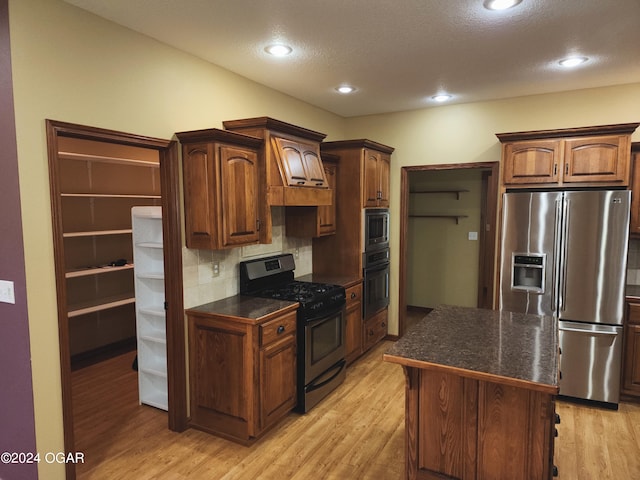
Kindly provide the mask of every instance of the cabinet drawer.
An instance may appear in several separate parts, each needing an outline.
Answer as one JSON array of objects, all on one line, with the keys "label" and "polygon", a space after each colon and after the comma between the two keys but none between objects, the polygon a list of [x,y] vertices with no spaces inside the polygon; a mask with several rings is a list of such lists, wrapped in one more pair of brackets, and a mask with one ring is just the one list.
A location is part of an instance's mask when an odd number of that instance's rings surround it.
[{"label": "cabinet drawer", "polygon": [[263,346],[267,345],[287,335],[295,334],[296,330],[296,312],[292,312],[281,317],[272,320],[260,325],[260,345]]},{"label": "cabinet drawer", "polygon": [[628,316],[627,320],[629,324],[631,324],[640,325],[640,304],[636,303],[628,303]]},{"label": "cabinet drawer", "polygon": [[373,317],[367,320],[365,324],[364,339],[364,350],[367,350],[387,335],[388,314],[388,310],[386,309],[378,313]]},{"label": "cabinet drawer", "polygon": [[361,302],[362,292],[362,284],[360,283],[346,289],[346,308],[349,309],[353,305]]}]

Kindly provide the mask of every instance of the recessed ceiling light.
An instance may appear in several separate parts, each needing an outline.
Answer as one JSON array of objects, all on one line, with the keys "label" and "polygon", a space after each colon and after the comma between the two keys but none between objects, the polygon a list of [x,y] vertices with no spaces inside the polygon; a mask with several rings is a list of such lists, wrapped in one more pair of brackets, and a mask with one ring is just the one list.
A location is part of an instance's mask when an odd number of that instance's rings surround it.
[{"label": "recessed ceiling light", "polygon": [[572,68],[582,64],[588,61],[588,57],[569,57],[559,61],[559,64],[564,67],[568,68]]},{"label": "recessed ceiling light", "polygon": [[452,95],[448,94],[439,94],[431,97],[432,99],[433,100],[437,102],[444,102],[451,99],[452,97]]},{"label": "recessed ceiling light", "polygon": [[356,89],[355,87],[347,85],[343,85],[336,88],[336,91],[342,94],[348,94],[353,93]]},{"label": "recessed ceiling light", "polygon": [[273,44],[273,45],[266,46],[264,50],[268,53],[274,56],[281,57],[289,55],[292,51],[292,48],[286,45],[280,44]]},{"label": "recessed ceiling light", "polygon": [[503,10],[511,8],[519,4],[523,0],[484,0],[484,7],[491,10]]}]

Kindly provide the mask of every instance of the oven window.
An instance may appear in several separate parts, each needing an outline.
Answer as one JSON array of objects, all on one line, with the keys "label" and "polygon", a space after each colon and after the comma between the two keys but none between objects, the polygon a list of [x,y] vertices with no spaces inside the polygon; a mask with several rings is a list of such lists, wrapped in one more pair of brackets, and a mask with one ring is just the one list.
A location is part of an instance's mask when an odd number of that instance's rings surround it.
[{"label": "oven window", "polygon": [[374,215],[368,217],[368,228],[369,240],[382,241],[386,240],[386,217],[381,215],[382,216],[372,216]]},{"label": "oven window", "polygon": [[311,340],[310,344],[311,362],[312,365],[316,363],[334,352],[342,346],[342,326],[341,315],[339,314],[311,327]]}]

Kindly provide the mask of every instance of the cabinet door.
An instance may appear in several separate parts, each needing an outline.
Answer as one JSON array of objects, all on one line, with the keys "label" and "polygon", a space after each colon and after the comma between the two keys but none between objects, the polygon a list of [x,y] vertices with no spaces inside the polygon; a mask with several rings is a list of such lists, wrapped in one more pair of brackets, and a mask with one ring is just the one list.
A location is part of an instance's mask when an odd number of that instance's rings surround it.
[{"label": "cabinet door", "polygon": [[624,387],[625,393],[640,396],[640,325],[627,325],[625,335],[624,376]]},{"label": "cabinet door", "polygon": [[630,233],[640,234],[640,151],[633,153],[631,165],[632,169],[631,189],[632,188],[631,214],[630,223]]},{"label": "cabinet door", "polygon": [[559,179],[560,157],[561,153],[559,140],[537,140],[506,143],[503,147],[503,184],[526,184],[557,183]]},{"label": "cabinet door", "polygon": [[276,144],[277,151],[279,152],[280,166],[285,174],[288,186],[303,186],[326,187],[326,181],[320,158],[319,147],[314,144],[307,144],[276,137],[272,137]]},{"label": "cabinet door", "polygon": [[382,154],[380,160],[378,164],[378,169],[379,199],[378,205],[381,207],[389,207],[389,202],[390,194],[389,196],[390,184],[390,156],[386,154]]},{"label": "cabinet door", "polygon": [[336,199],[337,177],[337,164],[324,162],[324,170],[328,185],[332,192],[332,204],[327,206],[319,206],[318,209],[319,235],[328,235],[336,232]]},{"label": "cabinet door", "polygon": [[373,207],[378,206],[378,202],[380,194],[379,181],[378,166],[380,162],[380,153],[370,150],[364,149],[363,184],[363,207]]},{"label": "cabinet door", "polygon": [[231,435],[235,438],[247,439],[257,433],[253,423],[254,369],[252,359],[252,340],[249,335],[251,327],[233,325],[223,326],[218,322],[213,322],[200,316],[188,315],[189,333],[191,424],[209,431]]},{"label": "cabinet door", "polygon": [[362,295],[362,284],[357,285],[346,290],[347,301],[346,314],[345,343],[345,357],[348,363],[354,360],[362,354],[363,344],[362,340],[363,330],[362,307],[361,299]]},{"label": "cabinet door", "polygon": [[297,399],[296,378],[296,340],[295,335],[290,335],[265,347],[260,350],[260,426],[261,430],[272,424],[295,407]]},{"label": "cabinet door", "polygon": [[325,176],[325,171],[320,155],[319,146],[316,144],[312,144],[300,143],[300,147],[304,161],[304,165],[308,184],[315,187],[327,187],[327,180]]},{"label": "cabinet door", "polygon": [[563,182],[618,182],[622,185],[628,184],[629,161],[629,153],[630,145],[628,141],[628,136],[603,136],[569,139],[565,140],[564,157],[564,167]]},{"label": "cabinet door", "polygon": [[187,247],[197,249],[215,249],[217,245],[217,200],[214,194],[216,190],[216,174],[213,148],[209,143],[185,145],[183,149],[183,177],[186,241]]},{"label": "cabinet door", "polygon": [[257,152],[223,145],[219,149],[221,170],[220,195],[222,227],[221,247],[232,247],[259,242],[258,219],[258,181],[259,177]]}]

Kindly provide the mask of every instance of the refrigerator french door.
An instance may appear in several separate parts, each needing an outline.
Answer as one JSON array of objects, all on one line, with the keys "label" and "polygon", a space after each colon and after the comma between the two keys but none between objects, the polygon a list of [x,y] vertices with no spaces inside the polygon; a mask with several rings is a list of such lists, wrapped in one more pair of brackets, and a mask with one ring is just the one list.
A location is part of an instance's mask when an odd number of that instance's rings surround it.
[{"label": "refrigerator french door", "polygon": [[593,191],[541,192],[516,192],[504,194],[501,257],[500,309],[512,311],[555,316],[559,319],[560,357],[560,395],[605,403],[615,408],[619,400],[622,334],[629,224],[630,192],[623,190],[599,190]]}]

